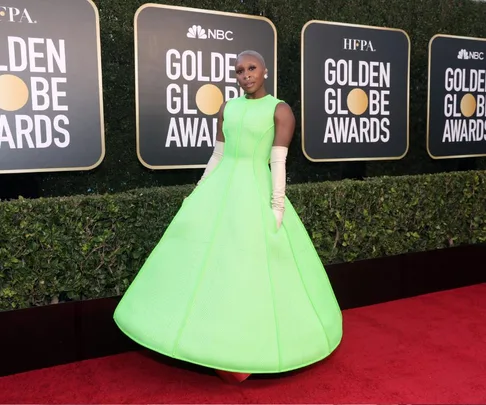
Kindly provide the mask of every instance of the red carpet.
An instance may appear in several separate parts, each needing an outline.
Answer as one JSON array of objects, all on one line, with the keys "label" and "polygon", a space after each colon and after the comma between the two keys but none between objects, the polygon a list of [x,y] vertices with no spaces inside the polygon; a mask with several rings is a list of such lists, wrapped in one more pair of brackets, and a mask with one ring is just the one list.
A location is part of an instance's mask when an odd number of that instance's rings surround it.
[{"label": "red carpet", "polygon": [[156,358],[145,352],[136,352],[0,378],[0,403],[189,403],[324,403],[328,404],[361,403],[453,403],[486,404],[486,283],[476,286],[444,292],[352,310],[344,311],[345,328],[343,343],[331,358],[303,371],[281,377],[253,378],[237,386],[224,385],[212,372],[200,369],[190,369],[164,359]]}]

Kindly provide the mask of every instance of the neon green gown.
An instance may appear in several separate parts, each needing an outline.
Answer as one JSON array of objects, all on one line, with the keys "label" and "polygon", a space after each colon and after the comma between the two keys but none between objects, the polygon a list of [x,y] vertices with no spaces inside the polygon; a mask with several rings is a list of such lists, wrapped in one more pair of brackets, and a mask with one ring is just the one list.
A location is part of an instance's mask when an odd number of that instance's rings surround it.
[{"label": "neon green gown", "polygon": [[229,101],[225,107],[223,125],[225,140],[224,156],[220,163],[184,202],[163,236],[122,298],[114,314],[116,324],[131,339],[152,350],[177,359],[221,370],[251,373],[269,373],[282,372],[306,366],[327,357],[340,343],[342,336],[342,315],[322,263],[301,221],[287,197],[282,225],[278,230],[271,206],[272,180],[268,162],[274,137],[274,112],[279,100],[268,95],[259,99],[248,99],[244,96]]}]

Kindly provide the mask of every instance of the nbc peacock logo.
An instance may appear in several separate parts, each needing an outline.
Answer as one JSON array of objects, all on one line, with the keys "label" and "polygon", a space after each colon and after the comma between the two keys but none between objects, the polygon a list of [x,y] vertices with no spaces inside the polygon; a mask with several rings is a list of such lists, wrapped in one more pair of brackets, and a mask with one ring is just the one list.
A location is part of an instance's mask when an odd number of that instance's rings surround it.
[{"label": "nbc peacock logo", "polygon": [[194,25],[188,29],[187,36],[188,38],[197,39],[207,39],[208,37],[206,31],[206,30],[199,25]]},{"label": "nbc peacock logo", "polygon": [[462,49],[458,52],[457,59],[462,60],[483,60],[484,58],[484,52],[470,51],[465,50],[467,49]]},{"label": "nbc peacock logo", "polygon": [[200,25],[195,24],[188,28],[186,36],[191,39],[209,39],[220,40],[233,41],[233,31],[227,31],[220,29],[214,29],[204,28]]},{"label": "nbc peacock logo", "polygon": [[466,60],[470,58],[469,57],[467,50],[463,49],[461,49],[458,53],[458,54],[457,58],[460,59]]}]

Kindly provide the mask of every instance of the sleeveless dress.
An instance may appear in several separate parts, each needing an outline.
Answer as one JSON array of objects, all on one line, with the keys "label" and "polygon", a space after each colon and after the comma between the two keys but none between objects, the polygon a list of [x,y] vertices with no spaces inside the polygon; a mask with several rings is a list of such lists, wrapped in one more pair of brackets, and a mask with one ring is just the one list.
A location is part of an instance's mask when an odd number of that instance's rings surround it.
[{"label": "sleeveless dress", "polygon": [[223,130],[225,138],[224,156],[219,164],[184,201],[180,209],[122,298],[114,313],[114,321],[128,337],[149,349],[180,360],[221,370],[249,373],[276,373],[300,368],[326,358],[339,344],[342,337],[342,315],[323,265],[300,219],[287,197],[282,225],[278,230],[271,206],[272,183],[269,159],[274,137],[274,111],[280,100],[268,95],[259,99],[248,99],[244,96],[228,101],[224,111]]}]

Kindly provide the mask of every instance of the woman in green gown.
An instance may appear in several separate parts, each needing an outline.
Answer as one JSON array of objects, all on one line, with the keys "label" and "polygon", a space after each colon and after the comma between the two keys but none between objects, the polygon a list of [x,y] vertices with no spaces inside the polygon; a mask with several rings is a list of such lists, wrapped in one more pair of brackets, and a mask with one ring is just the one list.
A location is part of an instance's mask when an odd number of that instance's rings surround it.
[{"label": "woman in green gown", "polygon": [[342,315],[323,265],[304,226],[286,195],[286,156],[295,129],[295,119],[290,106],[265,91],[267,68],[261,55],[253,51],[245,51],[238,56],[235,66],[236,79],[246,95],[224,102],[220,109],[216,145],[202,177],[194,191],[184,201],[180,209],[117,306],[114,318],[120,329],[133,340],[154,351],[177,359],[212,368],[226,381],[242,381],[253,373],[279,373],[307,366],[329,356],[340,343],[342,336]]}]

